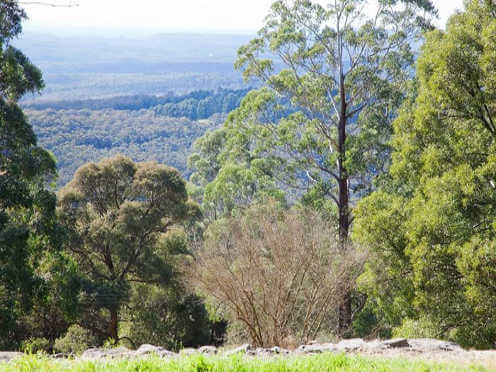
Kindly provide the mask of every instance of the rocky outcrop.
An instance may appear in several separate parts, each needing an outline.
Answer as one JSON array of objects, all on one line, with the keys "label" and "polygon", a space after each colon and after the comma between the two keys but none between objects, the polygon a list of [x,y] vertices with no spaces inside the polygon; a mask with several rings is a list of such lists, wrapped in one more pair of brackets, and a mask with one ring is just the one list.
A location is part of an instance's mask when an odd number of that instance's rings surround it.
[{"label": "rocky outcrop", "polygon": [[407,339],[396,339],[384,341],[375,341],[367,342],[362,339],[349,339],[347,340],[343,340],[336,344],[330,343],[314,343],[307,345],[302,345],[294,352],[306,354],[314,354],[328,352],[336,352],[347,353],[373,351],[379,351],[387,349],[400,348],[409,348],[410,346]]},{"label": "rocky outcrop", "polygon": [[[361,339],[353,339],[343,340],[337,343],[321,343],[313,342],[307,345],[302,345],[292,351],[278,347],[266,348],[255,348],[248,343],[232,349],[219,349],[214,346],[204,346],[197,349],[190,348],[182,350],[179,354],[168,350],[162,347],[146,344],[142,345],[136,350],[131,350],[124,347],[112,348],[93,348],[85,351],[79,358],[92,360],[126,358],[141,358],[151,356],[157,356],[163,358],[174,358],[180,356],[199,354],[227,356],[239,354],[249,357],[268,357],[292,355],[307,355],[333,352],[338,353],[356,353],[372,355],[377,355],[428,356],[442,357],[446,355],[464,355],[468,357],[470,353],[478,353],[466,351],[455,343],[431,339],[411,339],[400,338],[384,341],[377,340],[368,342]],[[0,362],[7,362],[24,354],[11,352],[0,352]],[[56,354],[53,358],[69,358],[72,354]]]},{"label": "rocky outcrop", "polygon": [[276,346],[277,347],[267,348],[255,348],[257,349],[250,348],[250,349],[246,351],[246,355],[263,357],[281,355],[287,355],[291,353],[289,350],[281,348]]},{"label": "rocky outcrop", "polygon": [[431,352],[448,351],[461,352],[465,350],[458,345],[458,344],[451,342],[432,339],[409,339],[408,342],[409,346],[414,350],[425,352]]},{"label": "rocky outcrop", "polygon": [[84,351],[80,358],[83,359],[95,360],[102,359],[114,359],[133,356],[137,353],[131,350],[124,347],[119,347],[115,348],[92,348]]},{"label": "rocky outcrop", "polygon": [[393,339],[380,342],[379,344],[385,348],[400,348],[409,347],[411,346],[407,339],[403,338],[398,338],[400,339]]},{"label": "rocky outcrop", "polygon": [[317,343],[313,343],[309,345],[302,345],[295,350],[295,352],[299,353],[310,354],[317,354],[327,352],[331,352],[336,351],[336,347],[334,344],[330,343],[319,344]]},{"label": "rocky outcrop", "polygon": [[130,358],[136,358],[149,356],[154,355],[164,358],[169,357],[174,357],[179,354],[169,351],[162,347],[145,344],[134,351],[124,347],[112,348],[109,349],[105,348],[94,348],[86,350],[80,357],[82,359],[88,359],[92,360],[107,359]]}]

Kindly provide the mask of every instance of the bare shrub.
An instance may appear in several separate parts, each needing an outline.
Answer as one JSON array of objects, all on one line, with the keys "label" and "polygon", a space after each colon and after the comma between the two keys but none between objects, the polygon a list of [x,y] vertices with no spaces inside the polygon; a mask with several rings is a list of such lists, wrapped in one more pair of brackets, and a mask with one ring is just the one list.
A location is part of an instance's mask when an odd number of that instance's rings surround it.
[{"label": "bare shrub", "polygon": [[295,211],[282,211],[270,205],[251,209],[241,217],[211,226],[202,249],[198,252],[192,275],[195,287],[225,306],[229,320],[239,322],[250,336],[252,343],[257,346],[283,345],[289,339],[305,342],[315,338],[323,328],[335,326],[338,310],[346,294],[353,289],[357,277],[362,271],[366,253],[351,246],[344,247],[338,243],[336,231],[314,214],[308,213],[300,214]]}]

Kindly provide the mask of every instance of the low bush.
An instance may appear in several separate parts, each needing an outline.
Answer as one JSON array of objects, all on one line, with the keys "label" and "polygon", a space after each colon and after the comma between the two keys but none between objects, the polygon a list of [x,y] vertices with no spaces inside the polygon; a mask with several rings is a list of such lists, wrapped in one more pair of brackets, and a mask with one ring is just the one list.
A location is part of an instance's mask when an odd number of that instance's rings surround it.
[{"label": "low bush", "polygon": [[50,341],[45,338],[32,338],[22,342],[21,347],[21,351],[22,351],[26,353],[30,353],[35,354],[39,352],[49,352],[50,348]]},{"label": "low bush", "polygon": [[142,344],[150,344],[159,345],[168,349],[177,351],[184,347],[196,347],[211,344],[210,329],[210,324],[207,311],[200,298],[193,295],[188,295],[178,288],[166,290],[157,286],[145,285],[139,285],[134,292],[128,313],[131,320],[127,334],[137,347]]},{"label": "low bush", "polygon": [[323,331],[329,334],[337,325],[338,311],[346,295],[354,288],[356,279],[362,271],[367,253],[349,245],[340,244],[334,229],[316,214],[279,209],[273,205],[251,207],[243,216],[225,222],[212,225],[208,232],[203,248],[198,252],[192,276],[195,286],[202,293],[212,297],[225,307],[228,320],[239,324],[241,333],[247,334],[254,345],[266,347],[276,345],[285,346],[286,341],[301,343],[314,339]]},{"label": "low bush", "polygon": [[94,335],[88,330],[83,328],[78,325],[73,325],[69,327],[69,328],[65,336],[60,338],[56,340],[54,346],[54,350],[58,352],[79,354],[88,349],[97,345],[97,341]]},{"label": "low bush", "polygon": [[433,322],[426,318],[414,319],[410,319],[408,318],[403,320],[402,325],[393,329],[393,337],[414,338],[439,338],[439,328]]}]

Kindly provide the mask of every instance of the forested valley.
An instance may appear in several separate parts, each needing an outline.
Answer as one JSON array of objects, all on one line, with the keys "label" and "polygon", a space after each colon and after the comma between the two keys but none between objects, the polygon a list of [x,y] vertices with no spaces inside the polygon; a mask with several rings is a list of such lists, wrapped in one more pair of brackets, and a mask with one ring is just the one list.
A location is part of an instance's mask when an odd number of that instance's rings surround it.
[{"label": "forested valley", "polygon": [[57,185],[62,186],[68,183],[78,168],[88,162],[123,153],[137,161],[154,160],[175,167],[187,178],[191,173],[186,164],[194,141],[210,130],[218,128],[226,118],[228,113],[237,107],[248,89],[236,90],[194,91],[185,95],[169,95],[161,97],[149,96],[128,96],[78,101],[57,101],[27,105],[25,111],[37,135],[39,144],[54,154],[57,159],[58,175]]},{"label": "forested valley", "polygon": [[367,0],[338,0],[326,5],[308,0],[275,0],[257,36],[156,35],[145,40],[111,39],[102,42],[94,58],[87,53],[95,39],[74,48],[74,40],[22,33],[23,3],[17,0],[0,0],[0,350],[78,354],[91,347],[159,345],[171,350],[206,345],[243,344],[290,349],[311,341],[356,338],[437,338],[480,349],[496,348],[496,3],[491,0],[466,0],[464,9],[451,16],[444,30],[434,27],[435,1],[381,0],[371,15]]}]

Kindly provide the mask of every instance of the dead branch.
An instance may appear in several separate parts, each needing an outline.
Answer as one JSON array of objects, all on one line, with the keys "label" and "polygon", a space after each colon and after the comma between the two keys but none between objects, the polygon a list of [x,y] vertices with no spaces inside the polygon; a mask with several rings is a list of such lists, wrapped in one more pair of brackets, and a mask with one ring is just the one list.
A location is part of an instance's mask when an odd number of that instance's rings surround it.
[{"label": "dead branch", "polygon": [[77,7],[80,5],[78,4],[58,4],[45,2],[31,1],[20,1],[19,4],[26,5],[37,5],[53,7],[64,7],[68,8],[73,7]]},{"label": "dead branch", "polygon": [[227,309],[229,320],[239,323],[256,346],[290,346],[291,340],[306,342],[315,338],[322,332],[331,333],[336,330],[339,309],[345,295],[353,289],[366,259],[366,252],[350,247],[345,251],[341,250],[335,229],[315,214],[301,215],[294,211],[285,211],[284,216],[279,215],[275,208],[270,207],[248,210],[248,216],[239,217],[228,222],[221,232],[207,237],[203,248],[198,252],[192,272],[189,276],[200,292],[215,299]]}]

